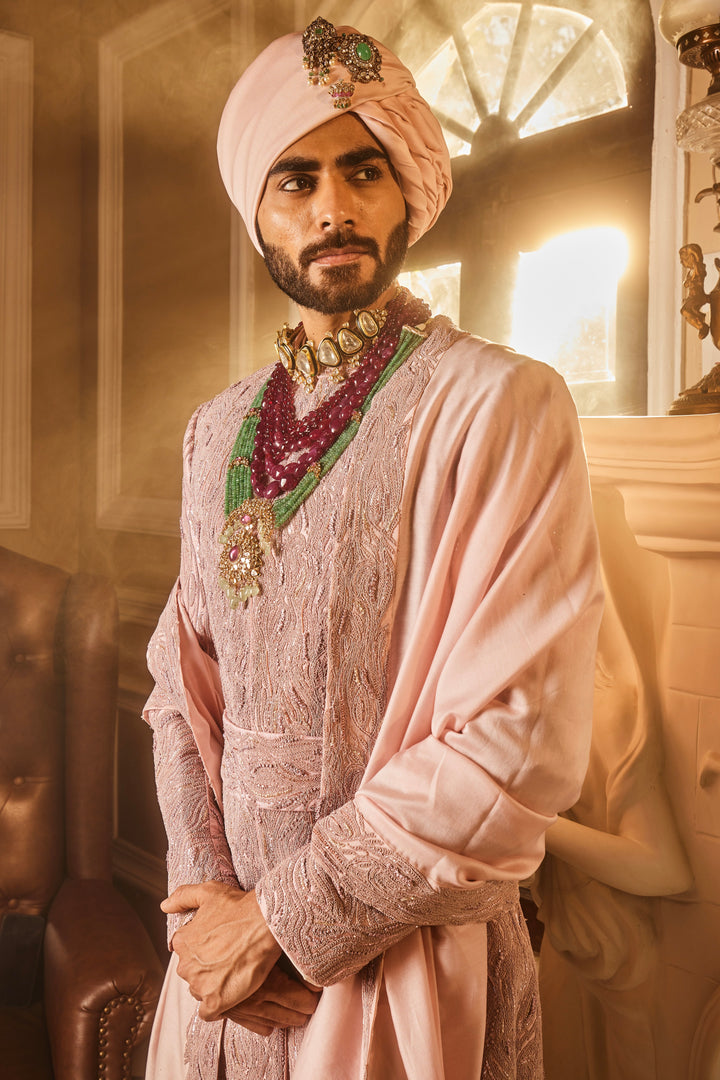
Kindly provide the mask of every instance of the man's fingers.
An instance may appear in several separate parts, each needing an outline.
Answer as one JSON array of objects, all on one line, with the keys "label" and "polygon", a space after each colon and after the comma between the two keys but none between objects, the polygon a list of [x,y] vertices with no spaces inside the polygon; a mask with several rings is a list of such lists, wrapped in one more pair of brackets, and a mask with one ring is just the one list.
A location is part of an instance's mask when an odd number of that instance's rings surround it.
[{"label": "man's fingers", "polygon": [[269,977],[263,985],[247,1003],[264,1002],[271,1002],[299,1013],[311,1014],[317,1006],[319,999],[319,994],[308,989],[305,985],[286,977],[279,981]]},{"label": "man's fingers", "polygon": [[161,903],[161,909],[167,914],[176,913],[197,909],[202,901],[203,895],[200,891],[203,887],[202,885],[183,885],[174,890],[172,894]]},{"label": "man's fingers", "polygon": [[182,885],[175,889],[172,894],[161,903],[161,909],[167,914],[174,914],[197,909],[204,903],[229,890],[234,894],[244,895],[241,890],[226,885],[216,881],[210,881],[202,883]]},{"label": "man's fingers", "polygon": [[248,1026],[248,1023],[268,1025],[272,1027],[297,1027],[302,1026],[308,1021],[308,1014],[289,1009],[271,1002],[262,1002],[247,1008],[246,1002],[222,1014],[229,1019],[244,1026]]}]

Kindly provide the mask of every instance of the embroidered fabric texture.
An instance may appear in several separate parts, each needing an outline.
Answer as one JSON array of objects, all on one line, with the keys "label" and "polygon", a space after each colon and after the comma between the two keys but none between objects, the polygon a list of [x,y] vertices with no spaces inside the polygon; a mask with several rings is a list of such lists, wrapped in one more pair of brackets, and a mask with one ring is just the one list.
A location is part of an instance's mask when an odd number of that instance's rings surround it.
[{"label": "embroidered fabric texture", "polygon": [[[199,758],[192,733],[181,713],[163,658],[174,655],[175,645],[161,628],[155,635],[155,655],[158,662],[154,668],[157,684],[149,703],[150,708],[159,698],[174,702],[175,708],[166,706],[154,713],[153,742],[156,771],[156,783],[169,842],[168,859],[168,891],[182,884],[197,883],[210,879],[237,884],[229,849],[223,839],[223,824]],[[187,920],[188,916],[170,915],[168,919],[168,944],[178,926]]]},{"label": "embroidered fabric texture", "polygon": [[300,855],[286,860],[258,882],[256,893],[265,917],[277,938],[308,980],[327,985],[356,972],[378,953],[378,944],[384,951],[416,926],[485,922],[518,908],[518,890],[516,882],[488,882],[479,889],[434,890],[424,877],[369,829],[352,802],[316,824],[311,842]]},{"label": "embroidered fabric texture", "polygon": [[[418,924],[483,920],[506,912],[516,904],[516,886],[491,885],[471,897],[459,889],[440,894],[365,825],[350,803],[362,777],[383,715],[395,571],[395,539],[408,438],[414,409],[438,360],[459,334],[442,322],[379,394],[352,445],[279,536],[279,552],[265,560],[263,595],[233,612],[217,584],[218,537],[224,524],[222,480],[235,433],[267,369],[200,408],[189,426],[185,443],[180,595],[203,648],[218,661],[225,694],[223,771],[224,843],[218,833],[219,816],[182,713],[184,700],[177,656],[176,605],[172,595],[148,650],[149,666],[158,683],[145,711],[155,731],[158,788],[168,835],[170,889],[182,882],[214,878],[254,888],[274,933],[303,972],[327,984],[355,971]],[[224,1071],[235,1080],[282,1080],[289,1075],[302,1040],[302,1030],[276,1031],[266,1040],[231,1022],[205,1023],[194,1018],[186,1040],[187,1076],[193,1080],[213,1080]],[[311,409],[330,390],[323,376],[313,394],[297,396],[299,410]],[[364,997],[372,1001],[376,964],[364,969]]]},{"label": "embroidered fabric texture", "polygon": [[488,923],[488,976],[485,1051],[481,1080],[537,1080],[544,1076],[543,1064],[540,1007],[536,972],[531,950],[527,945],[528,931],[521,911],[518,907]]}]

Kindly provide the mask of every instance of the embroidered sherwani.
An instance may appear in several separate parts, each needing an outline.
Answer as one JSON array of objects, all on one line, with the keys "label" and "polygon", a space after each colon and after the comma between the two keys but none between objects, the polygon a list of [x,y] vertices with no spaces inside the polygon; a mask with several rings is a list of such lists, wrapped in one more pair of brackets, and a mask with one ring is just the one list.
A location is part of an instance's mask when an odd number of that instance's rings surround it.
[{"label": "embroidered sherwani", "polygon": [[[214,877],[254,889],[270,929],[303,977],[326,988],[309,1026],[260,1037],[231,1022],[191,1020],[186,1039],[187,1076],[209,1080],[225,1070],[231,1080],[403,1080],[528,1080],[542,1075],[534,965],[518,904],[517,881],[531,874],[543,856],[543,831],[578,796],[589,749],[593,662],[600,603],[594,530],[578,423],[564,383],[550,368],[461,333],[442,319],[374,400],[353,442],[283,531],[262,572],[262,595],[233,611],[217,582],[225,475],[235,435],[267,370],[241,382],[198,410],[186,432],[180,577],[149,648],[156,687],[145,711],[154,731],[158,789],[169,839],[169,888]],[[309,408],[328,389],[320,386],[311,400],[298,391],[298,408]]]}]

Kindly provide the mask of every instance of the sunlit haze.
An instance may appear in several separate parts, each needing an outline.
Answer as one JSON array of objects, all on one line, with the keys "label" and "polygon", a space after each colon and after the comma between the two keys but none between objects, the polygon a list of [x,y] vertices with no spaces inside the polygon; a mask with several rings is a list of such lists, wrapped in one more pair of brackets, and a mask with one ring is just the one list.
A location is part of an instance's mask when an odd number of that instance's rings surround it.
[{"label": "sunlit haze", "polygon": [[629,249],[626,236],[618,228],[600,227],[569,233],[555,237],[536,251],[520,254],[514,298],[511,345],[519,351],[529,353],[559,369],[569,383],[614,380],[615,360],[615,314],[618,283],[628,265]]}]

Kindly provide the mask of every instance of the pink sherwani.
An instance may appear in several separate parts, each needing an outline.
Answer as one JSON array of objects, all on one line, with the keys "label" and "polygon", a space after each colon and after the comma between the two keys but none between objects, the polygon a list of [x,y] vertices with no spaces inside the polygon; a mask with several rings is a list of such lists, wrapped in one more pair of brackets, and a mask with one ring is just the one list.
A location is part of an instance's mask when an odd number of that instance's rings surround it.
[{"label": "pink sherwani", "polygon": [[[268,925],[303,977],[326,988],[307,1028],[276,1031],[266,1040],[233,1023],[191,1020],[186,1043],[187,1077],[216,1078],[222,1057],[230,1080],[507,1080],[542,1076],[534,966],[517,899],[517,881],[531,874],[543,856],[543,831],[578,798],[589,749],[594,653],[600,605],[595,536],[578,421],[563,381],[551,368],[466,335],[441,320],[375,399],[354,441],[284,530],[263,571],[263,595],[232,611],[217,582],[225,473],[236,432],[267,370],[244,381],[197,410],[186,435],[180,578],[151,643],[149,657],[156,684],[145,713],[154,730],[159,794],[169,839],[170,887],[215,877],[255,889]],[[156,1032],[157,1058],[149,1079],[160,1078],[172,1025],[169,1014]],[[329,389],[320,385],[311,399],[298,390],[298,407],[308,409]]]}]

